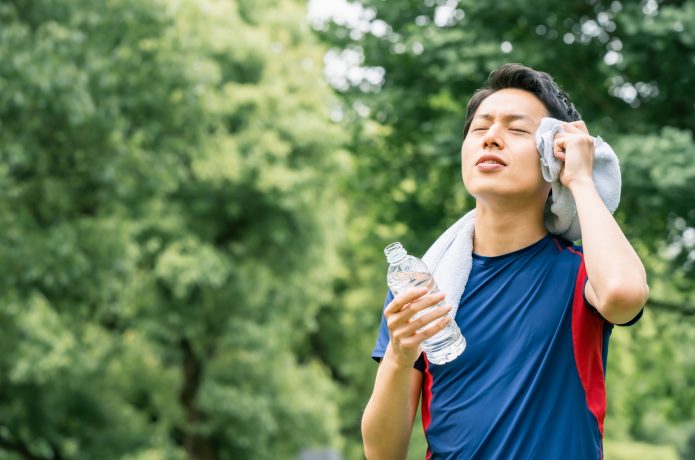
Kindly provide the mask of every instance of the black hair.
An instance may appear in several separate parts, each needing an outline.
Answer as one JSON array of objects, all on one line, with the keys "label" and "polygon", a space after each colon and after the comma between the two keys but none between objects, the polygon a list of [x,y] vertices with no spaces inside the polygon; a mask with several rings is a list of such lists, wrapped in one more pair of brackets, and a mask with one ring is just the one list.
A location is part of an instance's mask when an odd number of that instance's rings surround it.
[{"label": "black hair", "polygon": [[473,117],[482,101],[497,91],[508,88],[516,88],[531,92],[544,104],[551,117],[568,122],[580,120],[581,116],[570,100],[566,92],[562,90],[548,73],[540,71],[515,63],[508,63],[491,72],[484,87],[477,89],[467,104],[467,114],[464,129],[464,139],[468,133]]}]

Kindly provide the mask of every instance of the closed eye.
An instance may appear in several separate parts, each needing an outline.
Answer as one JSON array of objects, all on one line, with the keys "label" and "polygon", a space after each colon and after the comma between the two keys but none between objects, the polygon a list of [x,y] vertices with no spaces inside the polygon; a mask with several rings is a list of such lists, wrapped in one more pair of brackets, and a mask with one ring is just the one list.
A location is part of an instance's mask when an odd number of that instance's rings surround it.
[{"label": "closed eye", "polygon": [[[528,131],[522,129],[514,128],[510,128],[510,131],[525,133],[528,133]],[[484,131],[488,129],[483,127],[480,127],[472,129],[472,131]]]}]

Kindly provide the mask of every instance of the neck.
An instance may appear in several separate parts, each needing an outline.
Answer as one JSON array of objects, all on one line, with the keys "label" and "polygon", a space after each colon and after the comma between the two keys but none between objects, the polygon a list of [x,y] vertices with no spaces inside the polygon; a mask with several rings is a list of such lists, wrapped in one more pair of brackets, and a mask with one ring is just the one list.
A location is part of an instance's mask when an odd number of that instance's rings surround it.
[{"label": "neck", "polygon": [[543,208],[534,203],[533,206],[526,207],[500,208],[490,206],[478,201],[476,207],[476,214],[473,247],[473,252],[479,255],[491,257],[506,254],[529,246],[543,238],[548,233],[543,220]]}]

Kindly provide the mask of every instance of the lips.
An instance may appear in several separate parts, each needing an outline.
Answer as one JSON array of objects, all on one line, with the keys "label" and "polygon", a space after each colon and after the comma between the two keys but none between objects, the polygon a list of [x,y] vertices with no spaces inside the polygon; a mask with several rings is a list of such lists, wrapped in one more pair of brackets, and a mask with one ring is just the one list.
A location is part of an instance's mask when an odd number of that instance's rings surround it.
[{"label": "lips", "polygon": [[485,164],[497,164],[502,166],[506,166],[506,163],[499,157],[495,155],[490,154],[486,154],[486,155],[481,156],[476,163],[476,165]]}]

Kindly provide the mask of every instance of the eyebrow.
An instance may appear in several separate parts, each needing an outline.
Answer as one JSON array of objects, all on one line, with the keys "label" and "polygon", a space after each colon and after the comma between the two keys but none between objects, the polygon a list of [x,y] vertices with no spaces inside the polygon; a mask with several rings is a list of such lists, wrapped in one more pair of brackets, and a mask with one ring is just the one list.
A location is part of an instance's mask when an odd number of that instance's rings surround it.
[{"label": "eyebrow", "polygon": [[[532,118],[524,114],[506,114],[502,115],[502,119],[511,121],[518,120],[523,120],[533,122]],[[490,120],[494,118],[493,114],[485,113],[481,114],[475,116],[474,118],[480,118]]]}]

